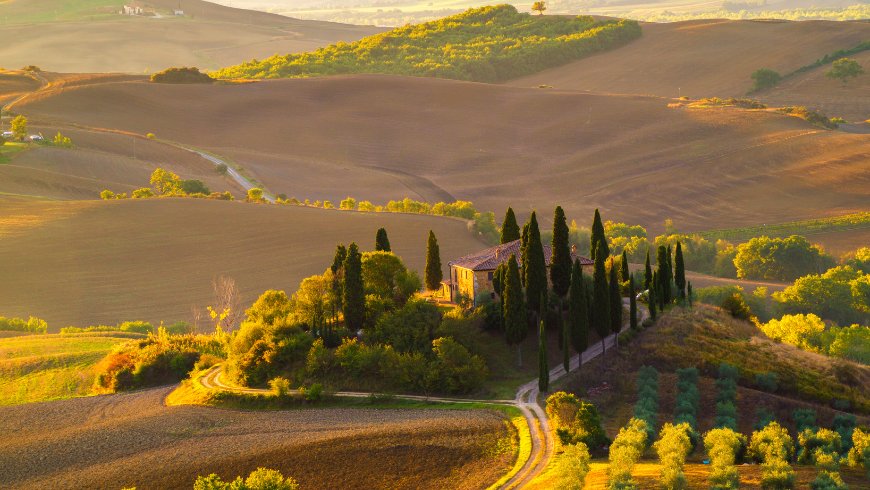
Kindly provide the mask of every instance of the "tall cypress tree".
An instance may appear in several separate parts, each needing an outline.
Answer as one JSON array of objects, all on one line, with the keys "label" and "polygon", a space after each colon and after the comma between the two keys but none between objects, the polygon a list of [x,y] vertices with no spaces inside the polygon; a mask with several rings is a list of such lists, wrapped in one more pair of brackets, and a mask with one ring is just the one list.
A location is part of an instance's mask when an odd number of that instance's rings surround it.
[{"label": "tall cypress tree", "polygon": [[651,268],[649,247],[646,254],[645,268],[644,283],[643,285],[645,290],[649,290],[653,275]]},{"label": "tall cypress tree", "polygon": [[669,261],[667,248],[663,245],[660,245],[657,250],[657,269],[656,273],[657,277],[657,282],[656,286],[662,290],[657,292],[657,295],[662,294],[659,300],[665,303],[670,303],[670,299],[669,294],[670,290],[669,286],[670,282],[670,277],[667,271],[671,270],[669,267]]},{"label": "tall cypress tree", "polygon": [[687,299],[690,307],[693,306],[693,302],[694,298],[693,289],[691,282],[689,281],[687,285]]},{"label": "tall cypress tree", "polygon": [[503,244],[515,241],[516,240],[521,239],[521,233],[514,212],[510,206],[507,210],[502,226],[500,243]]},{"label": "tall cypress tree", "polygon": [[657,306],[656,289],[654,286],[654,281],[651,281],[651,286],[648,290],[648,309],[652,320],[655,321],[657,317]]},{"label": "tall cypress tree", "polygon": [[613,259],[611,257],[611,267],[609,285],[610,315],[610,331],[613,333],[618,335],[622,328],[623,309],[622,298],[620,292],[620,286],[617,273],[617,270],[613,263]]},{"label": "tall cypress tree", "polygon": [[546,392],[549,385],[549,372],[547,346],[547,338],[545,324],[545,314],[547,306],[547,301],[546,294],[541,294],[539,308],[541,313],[540,317],[539,326],[539,392]]},{"label": "tall cypress tree", "polygon": [[504,295],[506,272],[506,264],[502,263],[496,269],[493,275],[493,281],[492,281],[494,292],[498,295],[498,299],[500,303],[499,315],[500,319],[500,325],[501,331],[505,331],[504,308]]},{"label": "tall cypress tree", "polygon": [[582,366],[582,354],[589,348],[589,318],[585,275],[579,259],[574,261],[572,273],[572,281],[569,293],[569,306],[570,340],[572,348],[580,354],[580,363]]},{"label": "tall cypress tree", "polygon": [[440,288],[441,282],[443,278],[440,256],[440,252],[434,232],[430,229],[427,246],[427,256],[425,272],[425,281],[427,289],[434,291]]},{"label": "tall cypress tree", "polygon": [[596,207],[591,231],[590,244],[590,249],[593,256],[592,259],[595,260],[595,255],[600,248],[605,255],[605,259],[610,256],[609,246],[606,239],[605,232],[598,209]]},{"label": "tall cypress tree", "polygon": [[361,255],[356,244],[352,242],[348,248],[344,264],[344,314],[346,327],[352,332],[357,332],[363,328],[365,320],[365,294],[362,276]]},{"label": "tall cypress tree", "polygon": [[385,228],[380,228],[377,230],[376,239],[375,250],[380,251],[391,252],[391,248],[389,240]]},{"label": "tall cypress tree", "polygon": [[678,240],[676,247],[674,261],[675,268],[674,271],[675,276],[674,281],[679,291],[681,301],[686,299],[686,285],[685,268],[681,244]]},{"label": "tall cypress tree", "polygon": [[630,277],[629,281],[630,313],[630,328],[635,331],[638,327],[637,318],[637,304],[634,277]]},{"label": "tall cypress tree", "polygon": [[520,271],[522,284],[523,288],[527,287],[526,282],[526,270],[528,259],[527,253],[529,232],[529,224],[528,222],[524,224],[521,235],[521,239],[520,258],[521,264]]},{"label": "tall cypress tree", "polygon": [[[526,248],[526,260],[525,267],[526,279],[525,283],[527,296],[529,298],[538,298],[548,293],[547,273],[543,247],[535,212],[533,211],[530,218],[529,225],[528,240]],[[539,315],[543,316],[545,311],[540,310],[538,300],[532,300],[528,306]]]},{"label": "tall cypress tree", "polygon": [[552,251],[551,262],[549,266],[550,278],[554,292],[559,298],[558,322],[559,334],[559,346],[562,350],[566,342],[564,319],[563,301],[570,288],[573,262],[569,242],[569,231],[564,212],[560,205],[555,208],[553,235],[551,243]]},{"label": "tall cypress tree", "polygon": [[607,276],[605,265],[605,253],[599,250],[595,254],[595,266],[593,276],[593,327],[601,340],[602,346],[602,354],[606,349],[605,340],[610,330],[610,306]]},{"label": "tall cypress tree", "polygon": [[620,269],[620,277],[619,281],[622,283],[629,281],[630,274],[628,264],[627,254],[625,250],[623,250],[621,258]]},{"label": "tall cypress tree", "polygon": [[521,342],[528,336],[528,325],[525,311],[524,298],[519,270],[515,255],[512,253],[510,259],[507,265],[507,272],[505,276],[504,301],[503,317],[505,322],[505,331],[507,344],[511,346],[516,344],[518,349],[518,365],[522,368]]},{"label": "tall cypress tree", "polygon": [[[347,254],[347,248],[342,244],[337,245],[333,263],[330,269],[333,274],[333,278],[331,287],[336,299],[334,303],[339,305],[339,309],[341,309],[343,304],[343,267]],[[335,320],[336,314],[334,305],[333,308],[333,320]]]}]

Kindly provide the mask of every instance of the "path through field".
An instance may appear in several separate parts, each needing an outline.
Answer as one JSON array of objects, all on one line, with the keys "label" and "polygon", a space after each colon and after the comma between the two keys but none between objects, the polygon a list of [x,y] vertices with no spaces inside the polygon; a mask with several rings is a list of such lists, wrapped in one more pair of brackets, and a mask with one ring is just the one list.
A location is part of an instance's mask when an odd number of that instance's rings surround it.
[{"label": "path through field", "polygon": [[[196,150],[190,150],[218,166],[221,165],[225,165],[227,169],[227,175],[229,176],[246,192],[257,187],[245,178],[234,168],[226,162],[212,155]],[[264,192],[263,196],[269,203],[274,203],[274,199]]]},{"label": "path through field", "polygon": [[[502,485],[499,489],[512,490],[523,488],[530,483],[548,466],[554,450],[554,441],[549,426],[547,414],[538,402],[539,389],[537,379],[520,386],[514,400],[477,400],[419,396],[413,395],[396,395],[395,398],[420,401],[506,405],[513,405],[522,412],[528,425],[532,440],[532,450],[523,467],[508,481]],[[253,394],[270,394],[271,390],[236,387],[222,383],[220,366],[216,366],[199,380],[205,388]],[[587,363],[616,344],[617,337],[614,333],[604,340],[604,345],[597,343],[582,353],[582,362]],[[562,364],[549,371],[550,382],[557,380],[567,374]],[[347,397],[370,397],[372,393],[354,392],[339,392],[335,395]],[[569,367],[572,371],[580,367],[580,353],[570,359]],[[638,305],[639,323],[649,317],[648,311]],[[629,300],[624,297],[623,302],[628,305]],[[629,326],[625,323],[621,332]]]}]

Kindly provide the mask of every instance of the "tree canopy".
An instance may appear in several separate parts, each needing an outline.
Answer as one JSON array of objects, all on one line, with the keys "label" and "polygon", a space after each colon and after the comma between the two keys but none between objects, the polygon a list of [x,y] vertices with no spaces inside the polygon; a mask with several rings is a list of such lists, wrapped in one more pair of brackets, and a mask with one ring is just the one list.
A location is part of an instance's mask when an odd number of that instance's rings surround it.
[{"label": "tree canopy", "polygon": [[517,240],[521,238],[521,233],[513,209],[509,207],[506,212],[501,231],[500,243],[503,244]]},{"label": "tree canopy", "polygon": [[831,78],[841,80],[844,87],[846,82],[849,78],[856,78],[865,73],[862,67],[856,60],[844,58],[833,63],[831,70],[825,73],[825,76]]}]

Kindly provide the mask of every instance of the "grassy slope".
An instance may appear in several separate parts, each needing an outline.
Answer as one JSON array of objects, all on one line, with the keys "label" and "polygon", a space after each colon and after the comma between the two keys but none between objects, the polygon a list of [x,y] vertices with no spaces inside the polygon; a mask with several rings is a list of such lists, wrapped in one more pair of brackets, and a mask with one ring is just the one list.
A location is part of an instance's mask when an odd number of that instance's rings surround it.
[{"label": "grassy slope", "polygon": [[212,278],[222,275],[235,279],[245,309],[268,288],[295,292],[303,278],[322,273],[331,265],[335,244],[356,241],[364,252],[373,249],[375,231],[381,226],[387,228],[393,249],[412,269],[423,271],[425,263],[425,242],[431,228],[439,239],[442,263],[485,247],[469,234],[464,221],[426,216],[345,212],[286,206],[272,206],[194,199],[165,199],[53,203],[9,198],[0,200],[0,254],[17,260],[4,262],[4,279],[0,292],[0,309],[6,317],[34,315],[47,321],[51,332],[70,325],[83,326],[132,320],[167,321],[189,320],[192,304],[203,309],[212,302]]},{"label": "grassy slope", "polygon": [[0,405],[4,405],[45,401],[86,395],[93,384],[96,364],[108,353],[113,346],[126,340],[123,333],[117,336],[94,336],[90,334],[76,334],[74,335],[35,335],[6,338],[0,338]]},{"label": "grassy slope", "polygon": [[[595,207],[601,208],[605,218],[642,224],[656,235],[665,217],[672,217],[680,229],[704,229],[829,216],[865,210],[870,178],[865,154],[870,148],[867,136],[824,131],[795,117],[733,109],[671,109],[659,98],[569,93],[405,77],[355,76],[261,82],[242,86],[160,86],[142,83],[103,84],[46,93],[17,107],[24,113],[144,134],[157,126],[165,137],[231,156],[258,175],[269,190],[303,198],[336,200],[348,196],[381,202],[405,195],[445,196],[474,201],[478,208],[500,213],[510,204],[522,215],[536,207],[548,218],[555,203],[564,206],[570,218],[585,223]],[[406,186],[384,186],[388,179]]]},{"label": "grassy slope", "polygon": [[[625,94],[647,94],[675,98],[681,94],[696,98],[742,96],[753,84],[750,75],[760,68],[769,68],[782,72],[808,64],[837,49],[853,47],[870,36],[870,25],[864,23],[817,21],[774,23],[746,21],[706,20],[659,24],[644,24],[643,37],[624,48],[566,65],[528,78],[512,81],[509,85],[526,87],[548,84],[558,89],[573,90],[589,90]],[[807,105],[822,100],[829,91],[815,93],[807,91],[811,99],[801,105]]]}]

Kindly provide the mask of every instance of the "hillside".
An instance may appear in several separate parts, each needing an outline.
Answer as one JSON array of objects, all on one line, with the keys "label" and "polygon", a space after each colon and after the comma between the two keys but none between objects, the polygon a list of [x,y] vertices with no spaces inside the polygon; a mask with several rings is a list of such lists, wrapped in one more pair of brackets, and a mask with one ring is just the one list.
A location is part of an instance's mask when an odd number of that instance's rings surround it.
[{"label": "hillside", "polygon": [[[511,86],[532,87],[544,84],[563,90],[588,90],[622,94],[647,94],[671,98],[682,95],[694,98],[717,97],[742,97],[753,84],[750,75],[760,68],[769,68],[783,73],[813,62],[836,49],[852,47],[870,37],[870,24],[854,22],[809,21],[801,22],[773,22],[704,20],[659,24],[643,23],[643,38],[618,50],[576,62],[526,78],[509,82]],[[817,93],[807,88],[789,104],[818,107],[833,93],[833,89]],[[767,103],[765,93],[752,96]],[[828,113],[832,118],[840,114]],[[770,98],[771,104],[779,99]],[[868,112],[862,119],[870,117]]]},{"label": "hillside", "polygon": [[303,199],[336,201],[349,196],[382,204],[391,199],[420,197],[432,203],[447,197],[474,202],[478,210],[493,211],[499,218],[509,205],[523,216],[539,208],[547,221],[555,204],[563,205],[570,219],[587,222],[597,206],[608,219],[644,225],[655,237],[668,217],[682,230],[703,230],[808,219],[866,211],[870,168],[864,155],[870,150],[869,137],[824,130],[796,117],[732,108],[671,108],[663,98],[576,93],[407,77],[362,75],[270,81],[234,86],[179,86],[137,82],[109,83],[40,92],[14,108],[30,116],[144,134],[160,127],[159,137],[202,148],[232,159],[259,177],[269,191]]},{"label": "hillside", "polygon": [[433,228],[439,240],[442,263],[484,248],[460,220],[417,215],[360,213],[289,206],[271,206],[197,199],[162,199],[105,201],[49,202],[0,197],[0,253],[4,259],[4,280],[0,286],[0,309],[7,318],[35,316],[48,322],[50,333],[68,326],[85,326],[143,319],[156,325],[190,319],[193,304],[202,309],[213,303],[212,280],[221,275],[234,279],[245,309],[268,288],[294,293],[304,277],[322,273],[331,265],[336,244],[356,241],[364,252],[373,250],[376,229],[386,227],[393,250],[412,269],[424,271],[427,233]]}]

